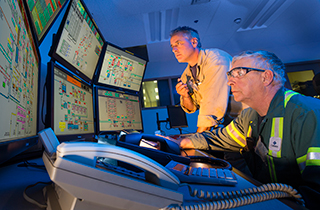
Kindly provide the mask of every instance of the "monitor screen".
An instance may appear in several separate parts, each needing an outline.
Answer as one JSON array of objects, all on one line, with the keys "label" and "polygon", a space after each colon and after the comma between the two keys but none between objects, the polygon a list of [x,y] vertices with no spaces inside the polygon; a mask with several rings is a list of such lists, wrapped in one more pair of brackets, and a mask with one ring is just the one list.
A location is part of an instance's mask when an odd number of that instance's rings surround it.
[{"label": "monitor screen", "polygon": [[1,28],[0,39],[0,91],[1,122],[0,131],[0,163],[1,163],[18,154],[37,143],[38,103],[39,63],[41,63],[38,49],[33,39],[32,34],[26,15],[26,10],[21,0],[16,1],[0,1],[0,12],[1,16],[0,27]]},{"label": "monitor screen", "polygon": [[94,75],[101,51],[104,44],[104,40],[94,21],[91,16],[91,13],[87,9],[82,0],[71,0],[62,22],[60,26],[52,47],[49,53],[52,58],[57,61],[71,71],[77,76],[90,83]]},{"label": "monitor screen", "polygon": [[287,74],[292,90],[308,96],[313,96],[317,95],[317,94],[313,86],[312,80],[315,75],[313,70],[301,70],[303,71],[299,71],[287,72]]},{"label": "monitor screen", "polygon": [[116,87],[119,89],[125,89],[135,91],[139,91],[140,89],[145,70],[147,61],[125,50],[112,45],[108,44],[104,53],[103,59],[101,67],[97,72],[98,84],[101,85]]},{"label": "monitor screen", "polygon": [[40,44],[49,30],[58,15],[67,1],[68,0],[28,0],[26,1],[30,16],[32,24],[34,28],[36,36],[37,36],[38,42]]},{"label": "monitor screen", "polygon": [[94,131],[93,98],[92,88],[87,84],[65,70],[60,66],[51,62],[49,62],[50,81],[48,85],[50,86],[48,93],[48,101],[50,121],[50,126],[46,126],[52,128],[60,141],[86,140],[87,141],[93,140],[95,129]]},{"label": "monitor screen", "polygon": [[175,128],[188,127],[188,125],[185,111],[180,107],[182,106],[174,105],[169,105],[171,106],[167,106],[168,115],[170,126],[170,128]]},{"label": "monitor screen", "polygon": [[112,91],[98,87],[97,90],[97,99],[98,127],[98,132],[112,132],[124,130],[129,129],[133,129],[138,131],[142,131],[143,129],[141,113],[141,107],[139,97],[138,95],[133,95]]}]

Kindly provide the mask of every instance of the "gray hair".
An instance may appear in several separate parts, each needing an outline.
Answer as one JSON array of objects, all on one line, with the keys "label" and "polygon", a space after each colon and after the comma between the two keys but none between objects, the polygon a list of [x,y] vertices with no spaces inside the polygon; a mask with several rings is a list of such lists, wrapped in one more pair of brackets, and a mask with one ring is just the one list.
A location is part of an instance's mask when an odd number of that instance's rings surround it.
[{"label": "gray hair", "polygon": [[190,27],[186,26],[180,26],[175,29],[173,29],[170,33],[170,37],[171,37],[176,34],[180,32],[181,32],[188,36],[190,40],[193,38],[197,38],[198,42],[197,48],[201,48],[201,44],[199,35],[197,30],[194,29]]},{"label": "gray hair", "polygon": [[285,74],[285,66],[281,60],[273,53],[266,51],[261,50],[259,51],[245,51],[236,56],[233,57],[232,64],[236,61],[241,59],[244,58],[255,58],[257,59],[255,63],[258,68],[262,68],[271,70],[274,74],[274,79],[275,83],[279,83],[283,86],[286,81]]}]

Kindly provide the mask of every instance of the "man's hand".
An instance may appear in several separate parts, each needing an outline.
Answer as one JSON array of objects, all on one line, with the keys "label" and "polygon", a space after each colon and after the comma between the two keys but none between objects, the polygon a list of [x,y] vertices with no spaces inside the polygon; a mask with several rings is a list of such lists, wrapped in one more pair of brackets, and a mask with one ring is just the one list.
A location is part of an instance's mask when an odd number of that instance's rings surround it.
[{"label": "man's hand", "polygon": [[158,134],[155,135],[166,139],[176,143],[180,146],[181,139],[179,140],[172,138],[168,136],[165,136]]},{"label": "man's hand", "polygon": [[201,133],[207,130],[210,130],[212,128],[210,127],[198,127],[197,130],[198,133]]},{"label": "man's hand", "polygon": [[185,98],[189,98],[190,97],[188,93],[189,93],[189,90],[186,84],[182,83],[181,79],[179,78],[178,77],[178,82],[176,86],[176,90],[178,94]]},{"label": "man's hand", "polygon": [[179,139],[175,139],[168,136],[164,136],[162,135],[156,134],[156,136],[159,136],[166,139],[171,141],[177,143],[181,149],[195,149],[195,148],[191,140],[187,138]]},{"label": "man's hand", "polygon": [[176,90],[178,94],[182,96],[182,100],[181,104],[183,104],[184,108],[188,109],[189,110],[193,110],[195,107],[191,98],[189,95],[189,90],[186,84],[182,83],[181,79],[179,77],[178,80],[178,84],[176,86]]}]

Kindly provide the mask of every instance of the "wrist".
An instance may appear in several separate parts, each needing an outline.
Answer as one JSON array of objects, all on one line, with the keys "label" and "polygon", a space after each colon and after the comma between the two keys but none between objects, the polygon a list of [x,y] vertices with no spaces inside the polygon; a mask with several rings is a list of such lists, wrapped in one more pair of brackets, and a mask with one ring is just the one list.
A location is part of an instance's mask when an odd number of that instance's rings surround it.
[{"label": "wrist", "polygon": [[182,139],[179,144],[179,147],[183,149],[193,149],[195,148],[191,140],[187,138],[183,139]]},{"label": "wrist", "polygon": [[188,95],[186,96],[182,96],[183,99],[189,99],[191,97]]}]

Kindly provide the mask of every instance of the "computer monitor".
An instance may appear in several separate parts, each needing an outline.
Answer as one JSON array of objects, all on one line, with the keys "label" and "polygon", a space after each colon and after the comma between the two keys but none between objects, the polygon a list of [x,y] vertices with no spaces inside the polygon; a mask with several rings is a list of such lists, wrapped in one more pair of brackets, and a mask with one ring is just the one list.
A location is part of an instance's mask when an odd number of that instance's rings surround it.
[{"label": "computer monitor", "polygon": [[0,130],[0,163],[3,163],[33,146],[37,144],[38,140],[37,131],[38,133],[38,91],[40,56],[39,51],[33,38],[30,26],[26,16],[26,8],[21,0],[16,1],[0,1],[1,16],[0,27],[1,28],[0,39],[0,92],[1,123]]},{"label": "computer monitor", "polygon": [[54,62],[50,61],[48,64],[48,76],[47,85],[48,89],[47,94],[48,99],[47,103],[48,107],[47,116],[46,127],[51,127],[58,138],[60,142],[69,141],[94,141],[95,130],[94,125],[93,95],[92,87]]},{"label": "computer monitor", "polygon": [[299,71],[287,72],[287,74],[292,90],[298,92],[307,96],[313,96],[317,95],[317,94],[313,86],[313,85],[312,81],[315,75],[313,70],[303,70]]},{"label": "computer monitor", "polygon": [[105,41],[101,34],[92,17],[82,0],[71,0],[70,4],[69,4],[57,33],[54,38],[53,44],[50,50],[49,54],[52,58],[54,60],[58,62],[71,71],[77,76],[90,83],[94,75],[101,51]]},{"label": "computer monitor", "polygon": [[180,107],[182,106],[176,105],[168,105],[167,108],[169,124],[170,124],[170,128],[177,128],[188,127],[188,125],[185,111]]},{"label": "computer monitor", "polygon": [[147,61],[132,53],[109,43],[106,46],[103,51],[102,61],[97,69],[96,76],[95,76],[97,85],[100,85],[114,87],[118,89],[123,90],[135,91],[135,92],[139,91],[141,86],[143,77],[145,72]]},{"label": "computer monitor", "polygon": [[66,4],[67,0],[27,0],[25,2],[29,11],[30,19],[36,35],[39,46],[50,29],[56,18],[60,13],[62,9]]},{"label": "computer monitor", "polygon": [[143,131],[143,127],[141,113],[141,106],[139,96],[110,90],[104,87],[96,87],[96,104],[97,130],[99,134],[104,133],[120,133],[121,130],[132,130]]}]

